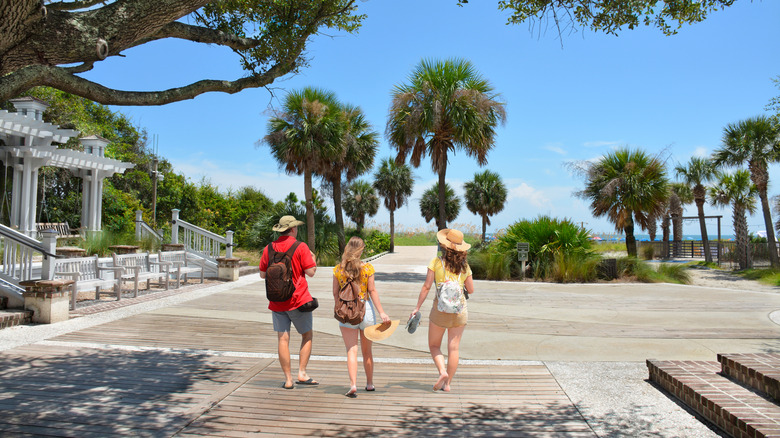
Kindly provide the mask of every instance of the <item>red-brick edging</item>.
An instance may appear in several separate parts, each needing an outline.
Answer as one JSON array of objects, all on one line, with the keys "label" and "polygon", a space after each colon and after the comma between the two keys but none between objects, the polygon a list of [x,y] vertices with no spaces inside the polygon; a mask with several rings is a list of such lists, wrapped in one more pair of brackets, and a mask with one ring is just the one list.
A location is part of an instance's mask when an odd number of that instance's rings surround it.
[{"label": "red-brick edging", "polygon": [[646,362],[648,367],[650,380],[656,383],[708,421],[716,425],[732,437],[739,438],[757,438],[780,437],[780,407],[719,374],[721,363],[713,361],[659,361],[650,359]]},{"label": "red-brick edging", "polygon": [[776,403],[780,402],[780,354],[718,354],[717,358],[721,365],[722,373],[746,386],[754,389],[765,395]]},{"label": "red-brick edging", "polygon": [[33,311],[23,310],[19,310],[17,311],[0,311],[0,329],[2,329],[19,325],[30,324],[32,316]]}]

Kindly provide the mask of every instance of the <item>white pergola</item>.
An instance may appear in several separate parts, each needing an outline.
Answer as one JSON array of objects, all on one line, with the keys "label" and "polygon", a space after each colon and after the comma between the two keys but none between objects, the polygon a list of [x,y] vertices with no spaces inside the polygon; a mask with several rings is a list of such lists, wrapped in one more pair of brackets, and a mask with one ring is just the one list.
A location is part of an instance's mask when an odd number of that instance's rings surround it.
[{"label": "white pergola", "polygon": [[66,143],[69,138],[78,136],[78,131],[60,128],[42,120],[43,111],[49,106],[45,102],[29,97],[17,99],[11,100],[17,111],[11,112],[0,110],[0,140],[5,144],[0,147],[0,158],[6,167],[13,170],[10,216],[10,226],[32,237],[37,235],[36,227],[38,172],[43,165],[69,169],[74,175],[83,178],[81,228],[90,231],[100,231],[102,227],[102,199],[103,179],[132,168],[134,164],[104,157],[105,148],[110,141],[94,135],[80,139],[84,152],[68,149],[60,149],[51,143]]}]

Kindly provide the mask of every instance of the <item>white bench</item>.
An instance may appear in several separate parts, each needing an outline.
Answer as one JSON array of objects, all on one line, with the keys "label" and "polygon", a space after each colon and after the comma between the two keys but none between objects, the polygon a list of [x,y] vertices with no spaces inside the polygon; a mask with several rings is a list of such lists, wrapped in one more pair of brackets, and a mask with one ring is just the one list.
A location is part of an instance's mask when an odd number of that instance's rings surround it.
[{"label": "white bench", "polygon": [[79,228],[71,228],[67,222],[62,223],[36,223],[36,229],[39,233],[45,230],[54,229],[58,234],[57,238],[68,239],[75,238],[79,238],[83,237],[79,233]]},{"label": "white bench", "polygon": [[175,251],[164,251],[158,252],[158,261],[172,264],[168,268],[168,273],[176,278],[176,288],[180,287],[182,277],[184,277],[184,283],[186,284],[188,280],[187,275],[193,273],[200,273],[200,283],[204,282],[205,261],[198,259],[188,258],[186,250],[179,250]]},{"label": "white bench", "polygon": [[132,281],[134,285],[134,293],[133,297],[137,297],[140,282],[146,281],[148,291],[150,287],[151,280],[157,280],[159,286],[161,286],[164,280],[165,289],[169,290],[168,272],[171,264],[164,262],[154,262],[150,261],[148,253],[117,254],[113,253],[112,255],[114,267],[121,267],[120,284]]},{"label": "white bench", "polygon": [[[67,258],[59,258],[54,261],[55,278],[69,278],[73,280],[70,306],[71,310],[75,309],[78,291],[95,289],[95,300],[99,299],[101,294],[111,294],[115,295],[117,300],[121,300],[120,277],[121,268],[111,267],[103,267],[99,266],[98,255],[89,257]],[[114,271],[110,277],[105,275],[111,271]],[[104,291],[105,288],[109,288],[109,291]]]}]

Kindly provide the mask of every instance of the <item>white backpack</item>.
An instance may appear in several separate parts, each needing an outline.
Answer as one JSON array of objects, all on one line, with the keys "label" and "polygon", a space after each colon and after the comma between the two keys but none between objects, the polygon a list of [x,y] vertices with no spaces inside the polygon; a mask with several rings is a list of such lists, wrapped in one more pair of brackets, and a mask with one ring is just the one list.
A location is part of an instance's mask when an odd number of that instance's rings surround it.
[{"label": "white backpack", "polygon": [[438,302],[438,306],[437,307],[440,312],[458,314],[462,312],[465,306],[463,296],[463,289],[460,282],[460,275],[455,279],[447,279],[447,271],[444,267],[443,262],[440,260],[445,277],[445,281],[441,284],[437,284]]}]

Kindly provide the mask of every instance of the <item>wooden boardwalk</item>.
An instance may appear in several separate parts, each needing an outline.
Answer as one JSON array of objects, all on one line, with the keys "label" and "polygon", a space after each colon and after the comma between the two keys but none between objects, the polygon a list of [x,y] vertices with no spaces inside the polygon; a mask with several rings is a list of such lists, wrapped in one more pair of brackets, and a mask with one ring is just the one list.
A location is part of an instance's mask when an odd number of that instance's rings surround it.
[{"label": "wooden boardwalk", "polygon": [[[595,436],[544,365],[461,365],[451,393],[433,392],[430,387],[437,375],[428,359],[413,363],[376,363],[375,393],[360,391],[357,399],[346,398],[346,369],[343,360],[312,360],[308,372],[322,383],[317,387],[281,388],[282,379],[277,360],[260,354],[242,356],[211,351],[116,345],[85,347],[71,344],[75,335],[68,335],[69,341],[49,341],[3,352],[0,357],[0,436],[104,437],[109,436],[248,436],[265,435],[288,436],[444,436],[456,429],[459,436]],[[132,332],[146,315],[129,318],[123,327]],[[123,322],[109,323],[119,329]]]}]

